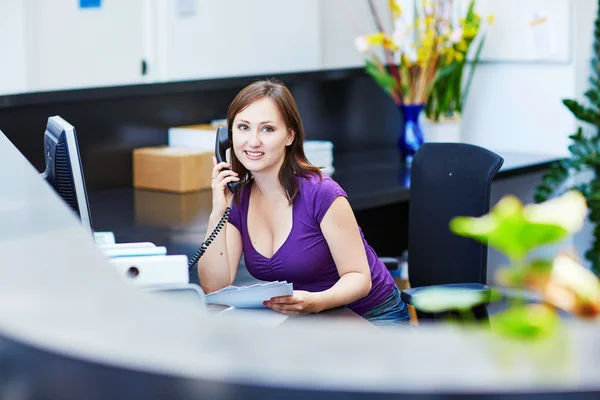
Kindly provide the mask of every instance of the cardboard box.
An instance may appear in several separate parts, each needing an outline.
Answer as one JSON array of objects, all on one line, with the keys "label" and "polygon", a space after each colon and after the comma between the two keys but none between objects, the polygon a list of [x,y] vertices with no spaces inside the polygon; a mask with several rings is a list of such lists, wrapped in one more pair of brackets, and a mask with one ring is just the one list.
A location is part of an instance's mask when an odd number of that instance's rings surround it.
[{"label": "cardboard box", "polygon": [[[185,194],[161,192],[153,190],[134,190],[135,220],[136,226],[143,226],[180,229],[184,231],[192,229],[199,230],[206,227],[212,208],[212,190],[204,190]],[[204,240],[203,236],[200,241]]]},{"label": "cardboard box", "polygon": [[212,157],[215,152],[196,149],[163,146],[133,149],[133,187],[137,189],[149,189],[177,193],[186,193],[211,188]]}]

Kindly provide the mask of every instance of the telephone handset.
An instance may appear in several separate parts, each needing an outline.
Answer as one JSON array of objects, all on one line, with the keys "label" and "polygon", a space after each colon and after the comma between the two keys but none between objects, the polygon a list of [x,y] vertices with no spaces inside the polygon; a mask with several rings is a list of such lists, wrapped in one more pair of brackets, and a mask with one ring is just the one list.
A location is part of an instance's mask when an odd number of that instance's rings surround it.
[{"label": "telephone handset", "polygon": [[[232,143],[229,139],[228,131],[228,127],[222,126],[217,129],[215,149],[215,153],[216,157],[218,163],[222,162],[226,162],[226,150],[232,147]],[[230,191],[234,194],[238,192],[241,187],[241,182],[229,182],[227,185]]]},{"label": "telephone handset", "polygon": [[[193,268],[193,267],[203,255],[208,247],[216,237],[227,221],[232,208],[228,206],[219,222],[211,234],[202,244],[196,253],[190,260],[188,264],[189,269]],[[228,127],[219,127],[216,134],[215,155],[218,163],[221,162],[226,161],[226,150],[231,147],[231,142],[228,135]],[[229,182],[227,185],[229,190],[234,194],[238,192],[241,188],[241,182]]]}]

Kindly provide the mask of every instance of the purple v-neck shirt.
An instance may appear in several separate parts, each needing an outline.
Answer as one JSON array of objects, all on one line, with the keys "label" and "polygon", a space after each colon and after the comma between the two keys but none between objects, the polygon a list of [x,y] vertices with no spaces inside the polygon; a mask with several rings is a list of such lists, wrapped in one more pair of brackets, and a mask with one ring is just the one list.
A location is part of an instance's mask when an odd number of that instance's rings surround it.
[{"label": "purple v-neck shirt", "polygon": [[[324,176],[322,180],[315,174],[308,178],[298,178],[299,192],[292,206],[292,228],[286,240],[269,259],[256,251],[249,237],[247,219],[250,194],[250,186],[242,191],[239,207],[234,201],[228,221],[240,231],[242,238],[245,263],[250,274],[257,279],[265,281],[287,281],[293,283],[294,289],[315,292],[323,291],[332,287],[340,278],[327,243],[320,227],[320,223],[334,200],[339,196],[347,197],[345,191],[331,178]],[[372,287],[367,296],[347,305],[352,310],[359,314],[363,314],[381,303],[392,293],[395,284],[385,265],[379,260],[374,251],[367,243],[361,230],[360,232],[371,271]]]}]

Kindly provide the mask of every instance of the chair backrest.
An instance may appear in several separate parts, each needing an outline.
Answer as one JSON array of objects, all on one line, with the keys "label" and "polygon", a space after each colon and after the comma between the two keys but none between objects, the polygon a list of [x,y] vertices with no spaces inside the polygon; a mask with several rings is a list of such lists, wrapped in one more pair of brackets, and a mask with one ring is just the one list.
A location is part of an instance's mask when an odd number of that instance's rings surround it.
[{"label": "chair backrest", "polygon": [[472,239],[460,237],[449,230],[449,221],[456,216],[480,216],[487,213],[490,208],[491,183],[504,161],[502,157],[484,148],[464,143],[424,143],[416,153],[411,168],[409,216],[408,269],[411,287],[456,283],[486,283],[487,265],[487,246]]}]

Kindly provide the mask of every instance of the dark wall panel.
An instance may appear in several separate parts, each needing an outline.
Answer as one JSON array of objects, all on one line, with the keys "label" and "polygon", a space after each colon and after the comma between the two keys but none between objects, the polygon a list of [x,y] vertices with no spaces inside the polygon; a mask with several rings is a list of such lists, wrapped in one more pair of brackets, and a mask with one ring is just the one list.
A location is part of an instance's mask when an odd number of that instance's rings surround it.
[{"label": "dark wall panel", "polygon": [[332,140],[336,154],[394,146],[401,119],[393,103],[360,68],[350,70],[324,71],[257,77],[248,77],[67,91],[7,96],[0,96],[0,128],[37,169],[43,170],[43,134],[48,116],[58,114],[74,125],[77,131],[87,183],[89,190],[130,187],[132,183],[131,150],[138,147],[167,144],[167,127],[201,123],[217,118],[224,118],[229,104],[240,89],[256,79],[274,77],[286,83],[295,97],[299,107],[308,139]]}]

